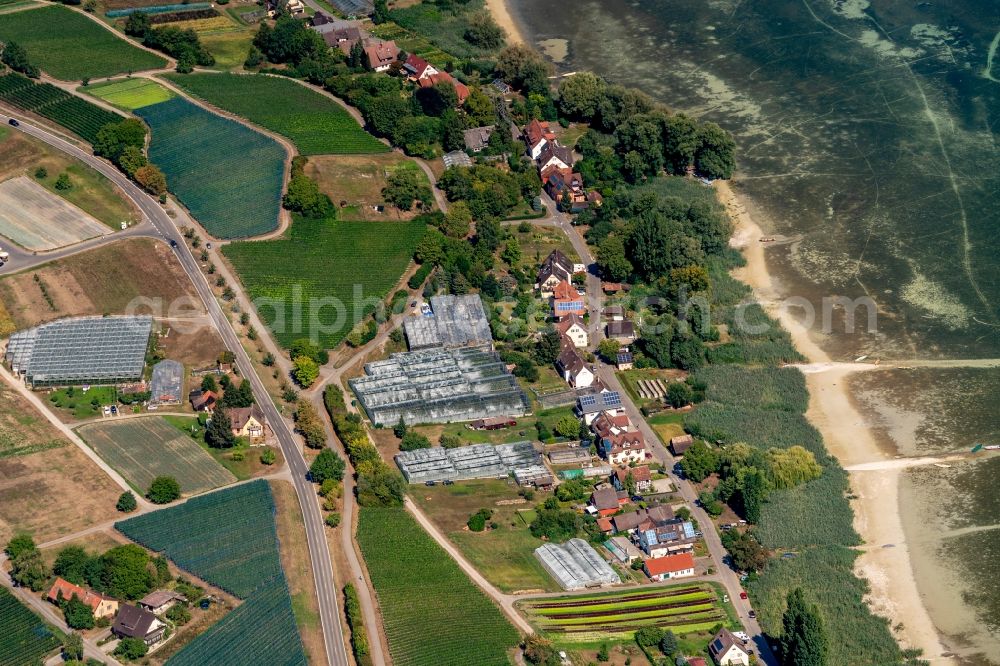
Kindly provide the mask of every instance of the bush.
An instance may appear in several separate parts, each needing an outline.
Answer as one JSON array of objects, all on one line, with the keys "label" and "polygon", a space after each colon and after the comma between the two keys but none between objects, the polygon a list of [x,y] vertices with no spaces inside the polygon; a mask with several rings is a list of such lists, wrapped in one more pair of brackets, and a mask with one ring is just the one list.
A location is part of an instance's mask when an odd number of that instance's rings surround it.
[{"label": "bush", "polygon": [[143,640],[136,638],[122,638],[113,652],[113,655],[129,660],[134,660],[142,658],[147,654],[148,648]]},{"label": "bush", "polygon": [[191,615],[190,611],[183,602],[177,602],[165,614],[166,618],[179,626],[182,626],[188,623],[191,619]]},{"label": "bush", "polygon": [[487,521],[492,517],[492,510],[484,508],[478,511],[469,518],[467,522],[467,525],[472,532],[480,532],[484,531]]},{"label": "bush", "polygon": [[261,463],[268,466],[273,465],[276,461],[277,457],[276,452],[272,449],[268,447],[264,449],[261,453],[259,458]]},{"label": "bush", "polygon": [[325,520],[325,524],[331,528],[335,528],[339,525],[341,521],[341,517],[340,513],[336,512],[332,512],[326,516]]},{"label": "bush", "polygon": [[151,483],[146,497],[152,502],[156,504],[166,504],[179,498],[181,494],[181,490],[180,485],[176,479],[170,476],[157,476]]},{"label": "bush", "polygon": [[400,443],[400,451],[409,451],[419,449],[431,448],[431,444],[428,438],[423,435],[410,430],[404,434]]},{"label": "bush", "polygon": [[310,466],[310,477],[312,481],[319,484],[323,484],[326,480],[331,479],[338,481],[342,480],[346,466],[345,462],[332,449],[324,448]]},{"label": "bush", "polygon": [[137,501],[134,494],[130,491],[126,491],[120,495],[116,505],[116,509],[121,512],[127,513],[136,510],[137,506]]}]

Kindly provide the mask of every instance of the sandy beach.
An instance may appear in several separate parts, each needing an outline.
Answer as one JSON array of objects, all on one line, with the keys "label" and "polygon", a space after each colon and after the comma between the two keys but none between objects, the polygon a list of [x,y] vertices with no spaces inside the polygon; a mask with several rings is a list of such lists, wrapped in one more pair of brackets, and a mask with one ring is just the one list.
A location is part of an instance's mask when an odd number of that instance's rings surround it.
[{"label": "sandy beach", "polygon": [[487,8],[498,25],[506,31],[509,43],[516,44],[521,44],[526,42],[524,35],[514,18],[508,5],[506,0],[486,0],[486,4]]},{"label": "sandy beach", "polygon": [[946,650],[922,600],[914,575],[900,511],[900,477],[904,470],[880,447],[848,391],[848,377],[852,373],[874,368],[868,364],[834,363],[808,332],[780,303],[783,293],[767,269],[762,232],[743,198],[735,193],[729,182],[715,181],[718,196],[733,220],[735,229],[732,244],[742,250],[747,260],[747,266],[734,272],[734,276],[750,285],[761,305],[789,331],[796,347],[810,362],[802,367],[810,393],[809,420],[822,434],[827,447],[845,468],[864,464],[864,470],[850,472],[850,483],[856,499],[851,502],[854,513],[854,526],[865,542],[854,572],[869,581],[871,590],[867,600],[874,612],[890,619],[894,634],[904,647],[915,647],[923,650],[923,658],[934,664],[952,664],[955,660],[941,656]]}]

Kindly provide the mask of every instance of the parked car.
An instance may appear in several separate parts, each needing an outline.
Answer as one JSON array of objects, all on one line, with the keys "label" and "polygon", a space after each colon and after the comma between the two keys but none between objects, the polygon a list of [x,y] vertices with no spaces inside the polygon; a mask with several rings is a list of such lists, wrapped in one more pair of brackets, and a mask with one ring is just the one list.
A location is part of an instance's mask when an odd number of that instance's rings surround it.
[{"label": "parked car", "polygon": [[443,481],[443,485],[449,486],[454,484],[454,481],[449,479]]},{"label": "parked car", "polygon": [[431,480],[425,482],[425,486],[432,487],[436,485],[436,482]]},{"label": "parked car", "polygon": [[752,619],[755,619],[756,617],[756,612],[753,610],[749,610],[748,613],[748,617]]},{"label": "parked car", "polygon": [[748,596],[746,592],[745,591],[741,591],[740,594],[740,598],[745,600],[748,599]]}]

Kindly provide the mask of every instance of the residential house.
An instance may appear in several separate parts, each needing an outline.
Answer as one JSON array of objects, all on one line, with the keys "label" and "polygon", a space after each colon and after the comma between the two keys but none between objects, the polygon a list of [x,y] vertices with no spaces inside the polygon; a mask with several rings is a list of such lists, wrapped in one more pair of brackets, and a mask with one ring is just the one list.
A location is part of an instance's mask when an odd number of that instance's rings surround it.
[{"label": "residential house", "polygon": [[121,608],[111,630],[114,635],[120,638],[137,638],[143,640],[150,647],[162,639],[167,626],[148,610],[125,604]]},{"label": "residential house", "polygon": [[574,388],[582,388],[590,386],[594,381],[595,375],[573,344],[565,343],[555,364],[565,380]]},{"label": "residential house", "polygon": [[640,526],[648,522],[655,524],[666,524],[676,520],[672,508],[667,505],[657,505],[647,509],[643,509],[618,515],[611,519],[613,529],[618,534],[630,534],[636,531]]},{"label": "residential house", "polygon": [[264,437],[264,431],[266,423],[262,410],[255,404],[249,407],[235,408],[228,409],[228,413],[231,421],[232,433],[236,436],[248,437],[252,440]]},{"label": "residential house", "polygon": [[611,305],[603,308],[603,316],[606,321],[615,322],[619,322],[624,321],[624,308],[619,305]]},{"label": "residential house", "polygon": [[623,345],[629,345],[636,339],[634,326],[631,321],[612,321],[607,324],[606,329],[608,338],[616,340]]},{"label": "residential house", "polygon": [[216,392],[210,391],[203,391],[198,389],[189,392],[189,400],[193,409],[202,412],[212,412],[219,398]]},{"label": "residential house", "polygon": [[661,523],[648,520],[637,526],[635,536],[638,546],[651,558],[659,558],[685,552],[693,552],[693,547],[696,540],[695,531],[692,523],[677,521],[677,520]]},{"label": "residential house", "polygon": [[693,445],[694,441],[692,434],[685,434],[678,436],[672,437],[670,441],[670,449],[674,456],[683,456],[688,449]]},{"label": "residential house", "polygon": [[453,86],[456,92],[458,105],[462,105],[468,97],[470,92],[466,86],[446,72],[438,70],[424,59],[414,54],[410,54],[402,67],[406,71],[410,80],[416,83],[423,88],[433,87],[437,83],[447,82]]},{"label": "residential house", "polygon": [[583,180],[581,174],[573,172],[570,168],[550,168],[543,172],[542,180],[544,189],[551,199],[560,205],[561,209],[565,212],[575,213],[585,209],[591,204],[587,194],[583,188]]},{"label": "residential house", "polygon": [[560,250],[553,250],[544,261],[537,274],[535,287],[539,290],[542,297],[547,298],[552,296],[557,285],[563,281],[569,282],[575,272],[575,265]]},{"label": "residential house", "polygon": [[401,51],[394,41],[386,40],[367,39],[363,41],[363,46],[368,67],[375,72],[384,72],[389,70],[393,62],[397,60]]},{"label": "residential house", "polygon": [[690,552],[653,559],[646,559],[644,566],[644,572],[654,581],[693,576],[695,565],[693,556]]},{"label": "residential house", "polygon": [[580,316],[574,313],[564,318],[556,324],[555,328],[560,334],[577,348],[584,348],[588,346],[589,342],[589,335],[586,327]]},{"label": "residential house", "polygon": [[715,636],[709,645],[709,653],[718,666],[750,666],[750,656],[748,652],[743,646],[743,642],[728,629],[722,628]]},{"label": "residential house", "polygon": [[345,56],[349,56],[354,45],[368,37],[368,33],[356,25],[348,24],[339,26],[321,33],[325,42],[329,47],[339,49]]},{"label": "residential house", "polygon": [[185,600],[184,596],[176,592],[169,590],[157,590],[147,595],[138,602],[139,607],[158,615],[163,613],[170,609],[174,604]]},{"label": "residential house", "polygon": [[624,415],[625,411],[621,399],[621,395],[616,391],[609,391],[605,389],[577,397],[576,412],[584,419],[586,426],[592,426],[593,422],[603,413],[608,413],[613,416]]},{"label": "residential house", "polygon": [[[537,158],[539,172],[544,175],[542,180],[548,169],[567,170],[571,171],[573,164],[573,159],[572,150],[559,144],[555,141],[548,141],[540,152]],[[582,177],[579,182],[582,188]]]},{"label": "residential house", "polygon": [[466,149],[473,152],[478,153],[486,148],[495,129],[493,124],[488,126],[478,127],[470,129],[464,131],[464,141]]},{"label": "residential house", "polygon": [[69,600],[75,596],[78,600],[91,608],[94,617],[98,619],[112,617],[118,612],[119,602],[114,599],[84,588],[58,577],[46,595],[47,600],[57,605],[62,600]]},{"label": "residential house", "polygon": [[610,479],[613,485],[619,490],[627,490],[627,480],[630,474],[635,484],[635,489],[636,493],[641,494],[649,491],[652,487],[651,473],[648,466],[639,466],[632,468],[618,469],[612,474]]},{"label": "residential house", "polygon": [[633,368],[634,360],[633,354],[628,351],[619,351],[616,356],[616,368],[619,370],[628,370]]},{"label": "residential house", "polygon": [[568,281],[563,280],[557,284],[553,291],[552,302],[553,317],[560,319],[571,314],[576,314],[581,316],[586,313],[586,304],[584,296]]},{"label": "residential house", "polygon": [[590,499],[590,503],[597,511],[600,516],[605,517],[613,515],[619,511],[628,501],[628,494],[620,491],[609,485],[603,484],[594,489]]},{"label": "residential house", "polygon": [[706,660],[702,657],[687,657],[687,666],[707,666]]},{"label": "residential house", "polygon": [[613,465],[625,465],[644,461],[646,457],[646,446],[643,435],[635,428],[614,434],[609,437],[600,439],[598,443],[598,451]]},{"label": "residential house", "polygon": [[532,160],[537,160],[540,156],[544,148],[551,142],[555,142],[555,135],[551,130],[548,122],[534,119],[524,129],[523,136],[528,149],[528,153]]},{"label": "residential house", "polygon": [[422,58],[414,54],[409,54],[402,68],[407,72],[409,78],[414,81],[418,81],[422,79],[427,78],[439,73],[439,70]]}]

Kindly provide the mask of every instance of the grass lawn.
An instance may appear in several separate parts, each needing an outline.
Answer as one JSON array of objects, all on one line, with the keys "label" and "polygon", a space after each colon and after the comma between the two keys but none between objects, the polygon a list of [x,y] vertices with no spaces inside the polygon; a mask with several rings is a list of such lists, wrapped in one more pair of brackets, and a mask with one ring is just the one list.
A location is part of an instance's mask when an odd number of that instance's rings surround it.
[{"label": "grass lawn", "polygon": [[[531,231],[523,232],[518,230],[519,224],[514,224],[509,228],[514,232],[522,252],[522,263],[532,266],[532,273],[553,250],[557,249],[563,252],[571,261],[580,262],[579,256],[573,248],[571,242],[561,230],[540,226],[531,225]],[[530,219],[524,222],[531,224]]]},{"label": "grass lawn", "polygon": [[519,635],[495,605],[471,581],[403,508],[361,508],[358,530],[358,541],[378,597],[393,663],[399,666],[434,664],[438,666],[509,666],[507,651],[518,643]]},{"label": "grass lawn", "polygon": [[49,402],[59,409],[72,414],[73,417],[80,420],[101,415],[103,406],[117,403],[117,393],[115,388],[111,386],[93,386],[85,391],[80,387],[66,387],[52,392],[48,398]]},{"label": "grass lawn", "polygon": [[685,434],[683,423],[685,414],[678,412],[662,412],[647,418],[647,421],[658,435],[665,447],[667,446],[671,438]]},{"label": "grass lawn", "polygon": [[[531,535],[528,526],[530,520],[519,514],[531,509],[532,503],[497,505],[501,501],[521,500],[517,487],[504,480],[485,479],[459,482],[450,486],[414,487],[411,497],[488,580],[503,591],[535,590],[556,591],[560,589],[553,579],[547,574],[532,553],[545,542]],[[466,522],[470,516],[482,508],[493,509],[492,521],[497,523],[497,528],[478,533],[467,531]]]},{"label": "grass lawn", "polygon": [[223,32],[207,32],[199,35],[201,42],[215,58],[216,62],[213,68],[227,70],[234,69],[242,66],[247,57],[251,43],[256,33],[254,30],[235,30]]},{"label": "grass lawn", "polygon": [[303,155],[377,153],[387,152],[389,148],[364,130],[338,103],[314,90],[286,78],[264,75],[204,74],[166,75],[169,79],[193,95],[226,111],[239,115],[261,126],[288,137]]},{"label": "grass lawn", "polygon": [[263,308],[258,302],[258,310],[280,344],[287,346],[297,339],[314,334],[322,346],[334,348],[374,306],[375,299],[381,300],[396,284],[411,260],[414,251],[426,228],[424,224],[409,222],[347,222],[307,219],[296,216],[287,235],[277,240],[233,243],[223,246],[223,253],[230,260],[252,299],[263,299]]},{"label": "grass lawn", "polygon": [[[218,449],[210,447],[204,441],[205,428],[199,424],[197,417],[167,415],[162,417],[164,421],[187,435],[192,439],[220,465],[224,468],[238,480],[242,481],[274,470],[283,464],[283,458],[280,450],[273,447],[251,447],[242,439],[238,439],[238,445],[231,449]],[[274,465],[268,466],[260,462],[260,455],[266,448],[270,448],[275,451],[277,458]]]},{"label": "grass lawn", "polygon": [[[27,175],[50,191],[60,196],[114,229],[119,229],[122,221],[135,222],[140,219],[137,210],[108,179],[95,170],[38,140],[21,132],[9,132],[5,127],[0,134],[0,181],[23,174]],[[55,182],[59,174],[66,172],[74,186],[70,191],[55,190]],[[46,178],[37,178],[35,174],[39,168],[44,168],[47,173]]]},{"label": "grass lawn", "polygon": [[54,78],[71,81],[163,67],[167,64],[163,58],[133,46],[86,16],[61,6],[48,6],[40,8],[0,15],[0,40],[14,40],[26,49],[31,61]]},{"label": "grass lawn", "polygon": [[[412,160],[397,152],[375,155],[324,155],[309,157],[305,172],[317,182],[320,188],[341,209],[339,215],[344,218],[377,221],[392,219],[410,219],[417,211],[402,212],[386,203],[381,193],[387,182],[388,175],[401,169],[411,170],[418,174],[418,181],[430,186],[426,176]],[[382,214],[372,208],[378,205],[386,206]]]},{"label": "grass lawn", "polygon": [[166,101],[175,97],[175,93],[166,88],[146,79],[138,78],[88,85],[77,90],[104,100],[117,107],[128,111]]},{"label": "grass lawn", "polygon": [[184,494],[195,494],[235,482],[236,477],[219,464],[193,439],[159,417],[113,420],[85,425],[78,430],[82,438],[109,464],[121,473],[139,493],[144,494],[155,477],[162,475],[172,476],[178,481]]}]

